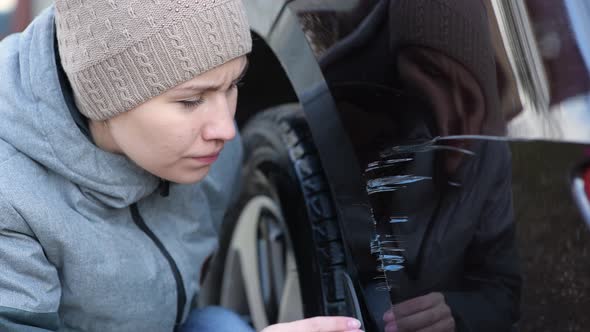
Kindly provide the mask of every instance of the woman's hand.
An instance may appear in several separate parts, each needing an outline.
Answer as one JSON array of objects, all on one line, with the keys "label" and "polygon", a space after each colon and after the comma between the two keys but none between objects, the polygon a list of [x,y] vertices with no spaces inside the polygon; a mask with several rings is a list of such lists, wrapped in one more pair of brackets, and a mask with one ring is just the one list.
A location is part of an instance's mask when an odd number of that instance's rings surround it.
[{"label": "woman's hand", "polygon": [[384,314],[383,318],[386,324],[385,329],[386,332],[413,332],[418,331],[441,332],[455,332],[455,323],[449,307],[446,303],[443,294],[439,293],[430,293],[430,294],[412,299],[395,305],[388,311]]},{"label": "woman's hand", "polygon": [[261,332],[363,332],[360,330],[361,324],[357,319],[346,317],[315,317],[313,318],[305,319],[292,322],[272,325],[262,330]]}]

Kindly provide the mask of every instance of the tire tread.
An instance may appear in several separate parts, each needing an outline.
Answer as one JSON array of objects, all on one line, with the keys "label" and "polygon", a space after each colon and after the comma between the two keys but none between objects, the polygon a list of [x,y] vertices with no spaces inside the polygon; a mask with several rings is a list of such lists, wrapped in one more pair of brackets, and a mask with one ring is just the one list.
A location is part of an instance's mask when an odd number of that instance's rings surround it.
[{"label": "tire tread", "polygon": [[[310,131],[299,105],[290,104],[257,114],[251,121],[267,121],[278,125],[282,132],[282,143],[286,145],[293,170],[298,180],[312,228],[313,236],[316,247],[316,253],[321,271],[322,287],[325,292],[325,315],[350,315],[345,298],[345,286],[340,274],[346,271],[346,263],[345,252],[334,205],[331,198],[330,189],[324,175],[317,149],[315,148]],[[305,182],[312,178],[321,179],[314,190],[306,190]]]}]

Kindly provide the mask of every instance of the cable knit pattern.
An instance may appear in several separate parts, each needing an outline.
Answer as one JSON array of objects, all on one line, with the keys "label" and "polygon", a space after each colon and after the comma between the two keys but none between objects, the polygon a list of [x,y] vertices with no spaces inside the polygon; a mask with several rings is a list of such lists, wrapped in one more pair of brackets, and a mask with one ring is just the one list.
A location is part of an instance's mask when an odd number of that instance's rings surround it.
[{"label": "cable knit pattern", "polygon": [[167,88],[159,82],[158,77],[155,73],[152,63],[146,53],[146,48],[143,42],[140,42],[130,48],[140,68],[142,74],[146,79],[151,88],[151,91],[156,95],[162,92]]},{"label": "cable knit pattern", "polygon": [[94,103],[96,108],[101,111],[107,111],[108,109],[107,105],[104,99],[99,91],[99,89],[92,78],[88,73],[82,73],[78,75],[75,84],[83,87],[87,92],[85,95],[85,99],[89,98],[90,99],[83,102]]},{"label": "cable knit pattern", "polygon": [[118,94],[120,98],[119,98],[123,103],[124,107],[132,107],[136,103],[130,96],[127,84],[125,81],[121,72],[117,67],[116,59],[108,59],[103,63],[106,68],[106,71],[109,75]]},{"label": "cable knit pattern", "polygon": [[221,37],[219,34],[220,32],[215,24],[215,20],[213,11],[209,11],[198,14],[204,24],[203,25],[206,34],[206,38],[210,45],[211,45],[213,58],[212,62],[214,66],[223,63],[223,51],[221,43],[219,39]]},{"label": "cable knit pattern", "polygon": [[131,109],[155,96],[204,72],[251,51],[251,41],[248,22],[241,0],[56,0],[56,24],[59,49],[64,69],[73,87],[76,103],[82,113],[93,120],[104,120]]},{"label": "cable knit pattern", "polygon": [[179,35],[178,26],[174,26],[165,30],[166,34],[171,41],[176,52],[176,57],[180,62],[183,73],[186,79],[190,79],[196,75],[196,71],[191,65],[186,46],[183,41]]},{"label": "cable knit pattern", "polygon": [[247,19],[245,17],[242,11],[234,4],[230,4],[227,8],[232,25],[233,30],[232,30],[234,38],[235,38],[234,42],[238,45],[238,51],[239,55],[247,51],[244,48],[244,41],[250,37],[248,36],[244,36],[241,28],[245,23]]}]

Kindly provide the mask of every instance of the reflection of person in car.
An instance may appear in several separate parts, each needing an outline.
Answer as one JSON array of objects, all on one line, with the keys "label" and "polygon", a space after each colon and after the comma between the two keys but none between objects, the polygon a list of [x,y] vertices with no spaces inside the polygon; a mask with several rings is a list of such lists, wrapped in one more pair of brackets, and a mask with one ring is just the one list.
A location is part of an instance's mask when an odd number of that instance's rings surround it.
[{"label": "reflection of person in car", "polygon": [[[216,229],[229,202],[239,173],[241,148],[233,121],[237,97],[236,84],[247,67],[246,55],[251,49],[250,29],[240,0],[162,1],[79,1],[59,0],[41,15],[23,33],[10,36],[0,43],[0,267],[0,331],[252,331],[238,316],[220,308],[196,309],[200,269],[217,244]],[[268,327],[265,331],[357,331],[361,323],[348,317],[321,317]]]},{"label": "reflection of person in car", "polygon": [[[473,150],[478,156],[470,161],[460,153],[445,152],[441,159],[445,173],[462,187],[444,189],[441,202],[433,220],[431,234],[422,254],[426,261],[422,263],[425,269],[419,278],[401,286],[402,298],[384,316],[387,331],[510,331],[517,320],[521,281],[515,247],[510,181],[510,163],[509,152],[505,143],[480,142],[472,144],[459,140],[448,144]],[[503,134],[502,116],[499,111],[495,67],[485,8],[479,0],[391,0],[390,23],[393,50],[397,57],[399,77],[405,89],[428,100],[437,131],[436,136],[491,134]]]}]

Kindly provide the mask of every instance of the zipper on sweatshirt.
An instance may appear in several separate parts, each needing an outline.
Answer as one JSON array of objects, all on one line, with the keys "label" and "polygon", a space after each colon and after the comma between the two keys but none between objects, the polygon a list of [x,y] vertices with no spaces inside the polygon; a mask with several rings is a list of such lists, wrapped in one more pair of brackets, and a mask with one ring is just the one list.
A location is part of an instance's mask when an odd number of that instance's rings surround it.
[{"label": "zipper on sweatshirt", "polygon": [[160,251],[167,261],[172,271],[175,280],[177,291],[177,313],[175,323],[176,325],[175,330],[178,328],[181,322],[186,301],[186,294],[182,277],[178,268],[175,262],[170,254],[159,239],[157,237],[149,228],[144,221],[140,214],[136,202],[130,206],[132,217],[134,222],[154,243]]}]

